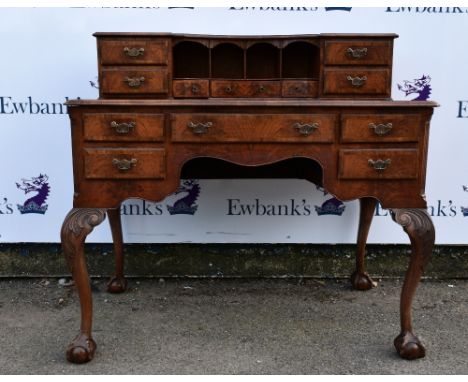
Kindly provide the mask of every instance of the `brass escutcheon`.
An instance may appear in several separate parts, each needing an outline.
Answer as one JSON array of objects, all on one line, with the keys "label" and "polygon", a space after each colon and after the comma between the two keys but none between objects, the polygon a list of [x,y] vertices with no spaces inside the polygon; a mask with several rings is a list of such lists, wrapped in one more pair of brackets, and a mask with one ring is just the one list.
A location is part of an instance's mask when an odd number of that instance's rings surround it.
[{"label": "brass escutcheon", "polygon": [[381,160],[383,159],[372,160],[374,159],[369,159],[368,162],[369,165],[377,171],[383,171],[387,169],[391,163],[391,159]]},{"label": "brass escutcheon", "polygon": [[189,121],[187,125],[187,127],[191,129],[193,133],[198,135],[205,134],[207,133],[209,128],[213,126],[213,123],[211,122],[201,122],[195,123],[191,121]]},{"label": "brass escutcheon", "polygon": [[123,50],[126,55],[130,57],[134,57],[143,56],[145,49],[144,48],[140,48],[132,47],[133,48],[124,47],[124,49]]},{"label": "brass escutcheon", "polygon": [[125,77],[124,82],[127,82],[128,86],[131,87],[140,87],[145,80],[145,77],[141,76],[143,77],[135,77],[133,78],[129,77]]},{"label": "brass escutcheon", "polygon": [[389,134],[393,127],[393,124],[391,123],[387,123],[385,124],[381,123],[379,124],[369,123],[369,128],[373,129],[374,133],[379,136],[383,136]]},{"label": "brass escutcheon", "polygon": [[127,171],[131,169],[132,167],[136,165],[137,161],[136,157],[129,160],[127,159],[120,159],[114,158],[112,161],[112,163],[118,170],[123,171]]},{"label": "brass escutcheon", "polygon": [[132,129],[136,127],[136,122],[131,121],[133,122],[124,123],[126,122],[119,123],[115,121],[112,121],[110,124],[111,127],[115,129],[116,133],[121,134],[128,134]]},{"label": "brass escutcheon", "polygon": [[350,76],[347,76],[347,80],[350,81],[351,85],[355,87],[362,87],[365,83],[367,81],[367,77],[365,76],[360,77],[358,76],[354,77]]},{"label": "brass escutcheon", "polygon": [[346,52],[347,52],[347,55],[352,58],[359,59],[364,57],[367,56],[368,50],[367,48],[354,48],[349,47]]},{"label": "brass escutcheon", "polygon": [[308,136],[312,133],[317,130],[319,126],[319,122],[308,123],[310,124],[299,122],[295,123],[294,123],[293,127],[298,130],[299,133],[304,136]]}]

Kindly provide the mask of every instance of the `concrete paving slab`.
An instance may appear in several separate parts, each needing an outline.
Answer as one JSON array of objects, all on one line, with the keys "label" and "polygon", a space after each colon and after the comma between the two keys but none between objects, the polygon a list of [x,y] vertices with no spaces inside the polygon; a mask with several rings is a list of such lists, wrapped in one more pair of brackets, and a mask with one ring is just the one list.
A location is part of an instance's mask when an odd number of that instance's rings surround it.
[{"label": "concrete paving slab", "polygon": [[468,280],[425,281],[420,285],[414,306],[414,329],[428,349],[426,358],[413,361],[402,360],[397,356],[392,343],[399,330],[399,300],[401,280],[382,280],[377,288],[366,292],[353,291],[346,280],[286,279],[131,279],[129,290],[124,294],[112,295],[105,292],[105,279],[94,280],[94,337],[98,346],[94,360],[85,365],[74,365],[67,362],[64,355],[67,344],[77,332],[79,325],[78,299],[73,286],[60,286],[57,279],[2,279],[0,283],[0,374],[468,374]]}]

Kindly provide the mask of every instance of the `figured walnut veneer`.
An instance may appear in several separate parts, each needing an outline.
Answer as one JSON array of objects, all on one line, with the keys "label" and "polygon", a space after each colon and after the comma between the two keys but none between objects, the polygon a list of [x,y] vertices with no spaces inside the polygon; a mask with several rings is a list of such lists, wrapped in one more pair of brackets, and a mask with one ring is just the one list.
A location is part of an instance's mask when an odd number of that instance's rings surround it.
[{"label": "figured walnut veneer", "polygon": [[333,34],[290,36],[211,36],[143,33],[97,33],[100,100],[75,100],[68,102],[72,131],[74,186],[74,208],[66,218],[62,230],[63,247],[79,293],[82,314],[80,334],[69,347],[66,357],[73,362],[88,362],[93,356],[96,346],[91,334],[92,313],[90,289],[83,251],[85,237],[108,215],[116,253],[116,272],[107,289],[115,293],[125,291],[123,247],[119,207],[126,198],[161,200],[179,187],[181,174],[188,172],[204,176],[239,176],[241,164],[251,176],[253,167],[262,170],[262,176],[275,177],[290,174],[312,180],[343,201],[359,199],[361,210],[356,255],[356,270],[350,279],[355,289],[366,290],[377,285],[365,271],[364,259],[367,236],[377,201],[392,211],[392,216],[409,235],[413,251],[401,298],[401,333],[394,342],[400,357],[411,359],[425,356],[425,349],[411,330],[411,304],[424,267],[429,259],[434,241],[434,228],[427,213],[424,193],[430,120],[436,103],[394,101],[390,100],[394,34]]}]

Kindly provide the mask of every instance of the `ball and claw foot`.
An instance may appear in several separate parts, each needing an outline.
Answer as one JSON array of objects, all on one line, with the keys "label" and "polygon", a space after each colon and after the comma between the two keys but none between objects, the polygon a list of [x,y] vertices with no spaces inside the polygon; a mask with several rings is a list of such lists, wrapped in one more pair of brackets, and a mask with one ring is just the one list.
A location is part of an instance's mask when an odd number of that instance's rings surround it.
[{"label": "ball and claw foot", "polygon": [[369,290],[377,286],[377,283],[374,281],[372,279],[367,273],[361,273],[355,272],[350,276],[351,283],[354,289],[359,290]]},{"label": "ball and claw foot", "polygon": [[418,338],[410,332],[403,331],[400,335],[396,337],[394,341],[394,345],[400,357],[406,359],[410,360],[425,357],[425,349]]},{"label": "ball and claw foot", "polygon": [[79,364],[88,362],[92,360],[96,349],[96,344],[94,340],[81,332],[70,344],[66,352],[66,357],[68,361],[74,363]]},{"label": "ball and claw foot", "polygon": [[110,280],[107,285],[107,291],[110,293],[122,293],[126,290],[127,286],[127,280],[123,277],[113,276]]}]

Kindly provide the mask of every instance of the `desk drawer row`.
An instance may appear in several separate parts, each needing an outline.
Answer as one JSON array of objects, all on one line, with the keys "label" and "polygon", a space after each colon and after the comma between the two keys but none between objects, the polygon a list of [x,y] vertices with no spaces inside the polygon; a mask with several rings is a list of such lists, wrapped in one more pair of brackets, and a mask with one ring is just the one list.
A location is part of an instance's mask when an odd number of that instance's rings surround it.
[{"label": "desk drawer row", "polygon": [[[308,148],[304,144],[330,145],[330,150],[336,150],[338,166],[338,178],[345,179],[417,179],[420,160],[417,145],[419,139],[420,119],[419,114],[338,114],[334,113],[292,114],[258,114],[186,113],[161,114],[141,113],[84,113],[83,118],[83,130],[84,146],[84,167],[86,179],[164,179],[166,175],[167,149],[165,142],[172,142],[171,150],[177,150],[178,144],[288,144],[297,144],[296,154]],[[368,144],[367,148],[354,148],[350,145],[358,143]],[[386,148],[374,146],[380,143],[391,143]],[[347,146],[335,148],[334,144],[338,141]],[[102,142],[106,147],[97,147]],[[407,144],[402,149],[400,143]],[[129,143],[133,146],[122,147]]]},{"label": "desk drawer row", "polygon": [[84,141],[121,142],[164,142],[167,136],[173,142],[202,142],[206,143],[235,142],[260,143],[264,142],[335,143],[339,124],[339,140],[344,143],[409,142],[418,142],[420,124],[420,115],[380,114],[343,114],[339,116],[335,114],[253,114],[184,113],[172,114],[167,116],[163,114],[101,113],[88,113],[83,116]]}]

